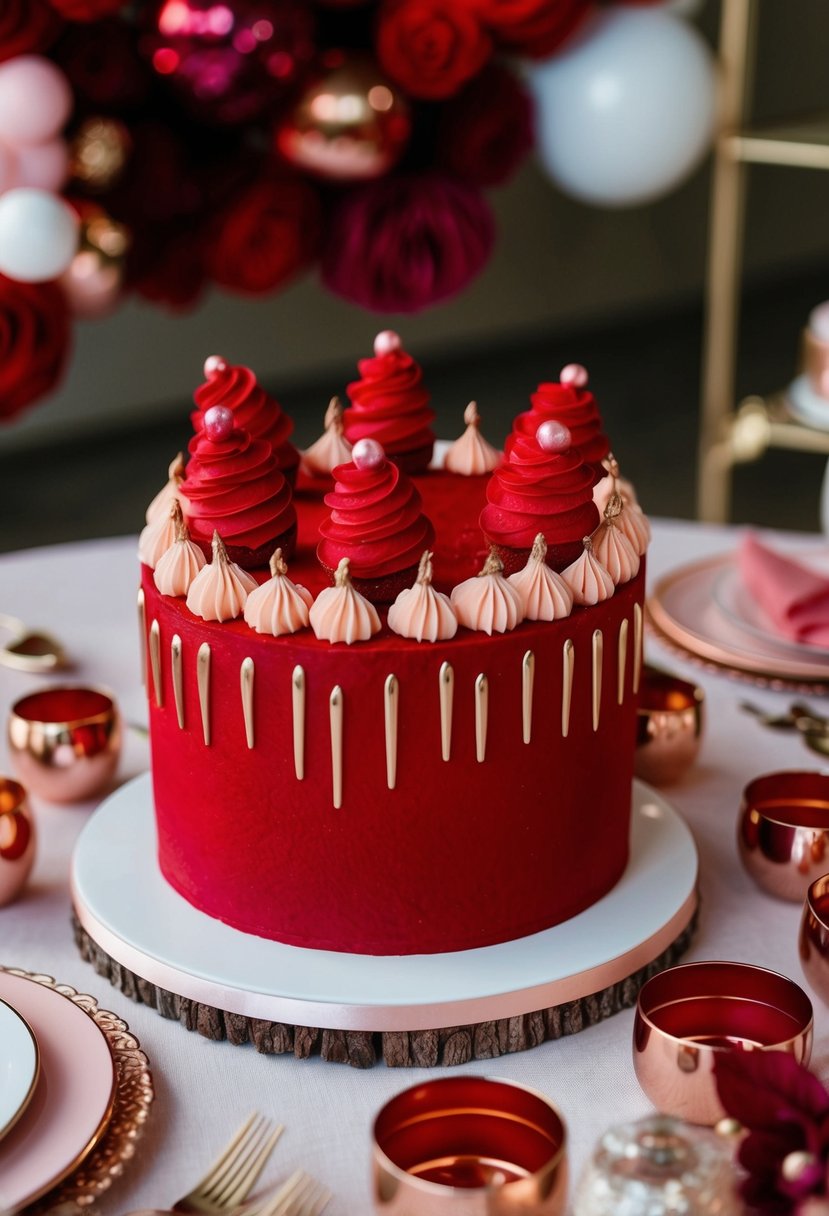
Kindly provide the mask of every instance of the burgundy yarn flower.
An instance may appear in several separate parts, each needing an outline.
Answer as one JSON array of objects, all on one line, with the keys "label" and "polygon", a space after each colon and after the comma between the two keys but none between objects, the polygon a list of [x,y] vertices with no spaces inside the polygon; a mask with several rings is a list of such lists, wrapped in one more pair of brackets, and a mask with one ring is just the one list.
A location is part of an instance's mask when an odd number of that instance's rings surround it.
[{"label": "burgundy yarn flower", "polygon": [[787,1216],[791,1213],[805,1213],[808,1201],[829,1195],[826,1166],[829,1161],[829,1092],[819,1080],[788,1053],[781,1052],[736,1052],[719,1053],[714,1065],[719,1096],[725,1110],[749,1131],[739,1148],[738,1159],[747,1174],[739,1190],[750,1211],[769,1216]]},{"label": "burgundy yarn flower", "polygon": [[577,28],[595,6],[595,0],[467,0],[468,4],[486,27],[492,30],[496,38],[513,50],[532,58],[543,58],[553,53]]},{"label": "burgundy yarn flower", "polygon": [[344,194],[332,217],[322,258],[322,278],[331,291],[377,312],[414,312],[458,292],[483,269],[492,249],[496,230],[491,211],[478,190],[458,180],[436,172],[387,178]]},{"label": "burgundy yarn flower", "polygon": [[68,307],[62,290],[54,283],[31,284],[14,281],[0,275],[0,418],[9,418],[54,388],[60,377],[69,348],[70,336]]},{"label": "burgundy yarn flower", "polygon": [[50,45],[62,26],[62,20],[46,0],[0,0],[0,62],[25,53],[42,52]]},{"label": "burgundy yarn flower", "polygon": [[437,99],[451,96],[483,67],[490,57],[492,43],[476,13],[468,3],[456,3],[443,0],[386,0],[379,12],[376,41],[378,58],[389,76],[415,97]]},{"label": "burgundy yarn flower", "polygon": [[63,69],[80,100],[88,102],[93,106],[119,110],[134,108],[146,100],[152,82],[149,68],[138,54],[134,30],[117,17],[84,24],[69,25],[55,48],[54,57]]},{"label": "burgundy yarn flower", "polygon": [[463,180],[479,186],[488,187],[502,184],[514,174],[533,146],[533,106],[530,96],[512,73],[500,65],[492,63],[446,105],[439,129],[437,155],[442,166]]}]

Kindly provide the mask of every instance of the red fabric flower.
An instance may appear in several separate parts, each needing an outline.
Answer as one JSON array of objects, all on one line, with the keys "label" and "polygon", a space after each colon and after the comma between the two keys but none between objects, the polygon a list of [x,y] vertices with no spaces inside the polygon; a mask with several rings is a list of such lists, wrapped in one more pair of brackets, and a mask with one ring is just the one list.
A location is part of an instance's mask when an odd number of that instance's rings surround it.
[{"label": "red fabric flower", "polygon": [[454,178],[433,172],[385,179],[365,185],[344,195],[330,222],[322,262],[323,280],[331,291],[377,312],[414,312],[458,292],[483,269],[494,243],[495,227],[491,211],[478,190]]},{"label": "red fabric flower", "polygon": [[444,107],[439,131],[437,155],[440,163],[463,180],[479,186],[489,187],[503,183],[513,175],[533,146],[533,106],[530,96],[510,71],[493,62]]},{"label": "red fabric flower", "polygon": [[[786,1052],[719,1052],[714,1062],[719,1097],[727,1113],[737,1119],[749,1133],[739,1147],[738,1158],[747,1175],[739,1190],[750,1211],[770,1216],[783,1216],[800,1211],[803,1203],[810,1198],[827,1196],[827,1162],[829,1158],[829,1093],[819,1080]],[[799,1157],[793,1161],[789,1156],[796,1153]]]},{"label": "red fabric flower", "polygon": [[165,228],[163,241],[158,242],[155,231],[148,229],[137,235],[131,247],[128,263],[128,281],[140,295],[154,303],[161,304],[176,312],[186,312],[197,304],[207,285],[205,238],[203,231],[193,225],[179,223]]},{"label": "red fabric flower", "polygon": [[124,6],[125,0],[50,0],[52,7],[58,11],[66,20],[74,22],[92,22],[114,14]]},{"label": "red fabric flower", "polygon": [[492,53],[492,42],[476,14],[466,2],[458,3],[445,0],[389,0],[380,9],[376,42],[378,58],[389,76],[415,97],[437,99],[451,96],[484,66]]},{"label": "red fabric flower", "polygon": [[0,62],[25,53],[40,52],[49,46],[62,26],[61,20],[53,8],[44,0],[0,0]]},{"label": "red fabric flower", "polygon": [[561,43],[573,33],[595,6],[595,0],[466,0],[483,24],[494,32],[496,38],[511,49],[533,58],[547,57],[557,49]]},{"label": "red fabric flower", "polygon": [[321,204],[316,190],[301,178],[266,176],[247,187],[220,213],[213,227],[208,256],[209,272],[218,284],[233,290],[253,294],[265,293],[283,284],[308,265],[316,255],[321,233]]},{"label": "red fabric flower", "polygon": [[0,275],[0,418],[9,418],[54,388],[60,376],[69,347],[70,332],[68,307],[62,290],[54,283],[33,284],[17,282]]},{"label": "red fabric flower", "polygon": [[120,110],[138,106],[147,98],[152,80],[150,70],[139,55],[134,30],[120,19],[111,18],[86,25],[70,25],[55,48],[54,57],[66,73],[75,93],[95,107]]}]

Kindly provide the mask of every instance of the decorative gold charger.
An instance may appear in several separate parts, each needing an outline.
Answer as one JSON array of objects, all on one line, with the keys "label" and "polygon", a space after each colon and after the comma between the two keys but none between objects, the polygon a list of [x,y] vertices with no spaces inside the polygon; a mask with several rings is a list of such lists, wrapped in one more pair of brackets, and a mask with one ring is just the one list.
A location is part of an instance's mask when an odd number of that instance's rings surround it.
[{"label": "decorative gold charger", "polygon": [[54,990],[70,1000],[92,1018],[107,1040],[115,1064],[116,1084],[112,1114],[103,1136],[91,1153],[71,1176],[26,1211],[35,1216],[60,1207],[63,1216],[78,1213],[95,1202],[121,1174],[134,1154],[154,1097],[154,1088],[148,1059],[126,1023],[113,1012],[99,1008],[96,999],[50,977],[16,968],[0,966],[0,970],[32,981]]}]

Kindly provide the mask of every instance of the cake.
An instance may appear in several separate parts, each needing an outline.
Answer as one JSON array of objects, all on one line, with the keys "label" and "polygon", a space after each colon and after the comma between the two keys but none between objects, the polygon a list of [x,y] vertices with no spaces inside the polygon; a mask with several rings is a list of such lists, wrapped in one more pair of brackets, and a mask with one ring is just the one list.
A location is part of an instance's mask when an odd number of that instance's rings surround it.
[{"label": "cake", "polygon": [[[466,431],[447,468],[422,466],[432,441],[420,369],[386,333],[360,384],[384,382],[379,419],[351,385],[351,409],[328,411],[329,440],[300,466],[293,494],[267,435],[252,436],[234,404],[204,393],[188,466],[174,462],[142,539],[140,608],[146,663],[159,867],[167,882],[199,910],[246,933],[316,950],[381,955],[451,952],[517,939],[563,922],[598,901],[619,879],[627,866],[647,524],[608,451],[595,399],[565,382],[566,418],[519,415],[502,464],[495,449],[478,443],[478,408],[466,407]],[[222,469],[221,493],[209,495],[205,468]],[[347,458],[329,470],[328,451]]]}]

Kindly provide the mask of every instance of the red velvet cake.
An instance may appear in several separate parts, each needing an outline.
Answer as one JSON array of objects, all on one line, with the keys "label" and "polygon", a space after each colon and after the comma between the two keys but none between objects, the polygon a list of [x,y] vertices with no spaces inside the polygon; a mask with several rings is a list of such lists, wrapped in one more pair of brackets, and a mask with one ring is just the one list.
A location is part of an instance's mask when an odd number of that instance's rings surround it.
[{"label": "red velvet cake", "polygon": [[[406,476],[372,435],[345,428],[355,451],[327,478],[317,458],[312,476],[301,469],[293,499],[298,529],[293,559],[278,546],[269,564],[246,570],[236,563],[214,510],[213,562],[204,562],[204,510],[193,516],[179,468],[152,505],[142,542],[141,617],[145,640],[159,864],[167,881],[195,906],[245,932],[304,947],[356,953],[401,954],[456,951],[526,936],[559,923],[596,902],[617,882],[627,864],[647,523],[631,497],[615,494],[615,476],[595,488],[604,518],[564,570],[555,560],[557,538],[572,543],[572,509],[533,480],[517,485],[522,464],[542,464],[578,496],[577,515],[595,526],[600,510],[582,503],[598,449],[594,443],[583,458],[570,438],[580,422],[574,406],[551,447],[528,458],[527,444],[552,442],[550,427],[537,438],[522,419],[507,465],[509,526],[529,555],[512,575],[482,533],[491,531],[494,450],[479,437],[477,410],[444,467]],[[264,524],[285,521],[280,468],[274,467],[261,509],[226,479],[221,490],[229,510],[229,541],[247,534],[234,518],[233,504],[256,523],[249,535],[251,552]],[[406,579],[392,606],[372,594],[371,581],[405,569]],[[197,453],[217,423],[213,393],[197,423]],[[423,383],[411,375],[414,406],[409,412],[403,390],[396,406],[404,418],[424,409]],[[429,433],[422,416],[411,440],[417,463]],[[332,451],[344,456],[342,423],[331,413]],[[233,421],[234,451],[246,429],[238,415]]]}]

